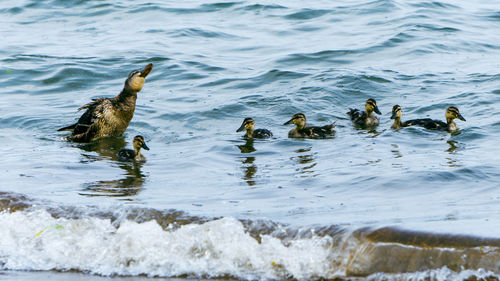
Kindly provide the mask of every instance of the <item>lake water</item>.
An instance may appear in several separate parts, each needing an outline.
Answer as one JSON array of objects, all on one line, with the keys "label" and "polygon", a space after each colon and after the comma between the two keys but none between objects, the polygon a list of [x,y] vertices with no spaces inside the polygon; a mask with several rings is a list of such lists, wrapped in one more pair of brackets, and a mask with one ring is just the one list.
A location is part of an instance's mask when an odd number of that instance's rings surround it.
[{"label": "lake water", "polygon": [[[1,1],[0,86],[3,94],[0,103],[1,180],[0,185],[0,279],[107,280],[109,276],[151,278],[225,278],[243,280],[286,279],[450,280],[471,278],[497,280],[500,276],[500,146],[500,1],[262,1],[211,2],[197,1],[96,1]],[[155,65],[138,97],[135,115],[123,138],[78,145],[64,140],[67,135],[56,130],[75,121],[82,114],[76,109],[94,98],[118,95],[129,72],[150,63]],[[428,117],[443,120],[446,107],[456,105],[467,121],[455,121],[461,130],[454,135],[413,127],[392,131],[391,108],[397,103],[403,108],[403,120]],[[281,125],[297,112],[303,112],[314,126],[336,122],[336,135],[330,139],[287,139],[287,132],[293,127]],[[351,108],[363,108],[367,98],[375,98],[382,113],[379,127],[371,131],[354,128],[345,113]],[[137,164],[117,161],[116,152],[130,146],[134,135],[142,134],[151,150],[143,152],[148,162]],[[236,131],[245,117],[255,118],[257,128],[271,129],[274,139],[246,141]]]}]

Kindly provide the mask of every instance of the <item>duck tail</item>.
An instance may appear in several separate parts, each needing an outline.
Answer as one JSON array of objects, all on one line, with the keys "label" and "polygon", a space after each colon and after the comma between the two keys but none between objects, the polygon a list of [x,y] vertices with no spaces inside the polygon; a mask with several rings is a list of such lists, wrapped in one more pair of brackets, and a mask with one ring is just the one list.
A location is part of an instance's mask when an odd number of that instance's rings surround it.
[{"label": "duck tail", "polygon": [[76,123],[74,124],[73,124],[69,126],[64,127],[57,130],[58,131],[65,131],[69,130],[70,131],[74,130],[75,126],[76,128],[77,123]]},{"label": "duck tail", "polygon": [[347,111],[347,115],[349,115],[351,120],[353,120],[357,118],[361,115],[360,111],[357,109],[350,108],[348,112]]},{"label": "duck tail", "polygon": [[330,123],[332,124],[327,125],[326,124],[323,128],[331,132],[333,132],[333,130],[335,127],[335,122]]}]

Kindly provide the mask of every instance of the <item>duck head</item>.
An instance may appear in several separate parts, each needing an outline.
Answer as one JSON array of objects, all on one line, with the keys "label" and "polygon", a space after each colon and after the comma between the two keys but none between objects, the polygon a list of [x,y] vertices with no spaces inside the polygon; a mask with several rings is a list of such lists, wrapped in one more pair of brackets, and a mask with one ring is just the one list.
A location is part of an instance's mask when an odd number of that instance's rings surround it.
[{"label": "duck head", "polygon": [[145,82],[145,79],[147,76],[151,71],[153,67],[153,64],[149,63],[143,70],[135,70],[130,73],[126,81],[125,82],[125,89],[135,92],[140,92]]},{"label": "duck head", "polygon": [[402,110],[400,106],[398,105],[394,105],[392,109],[392,114],[390,118],[391,119],[398,119],[400,120],[402,116]]},{"label": "duck head", "polygon": [[453,121],[455,119],[459,119],[463,121],[467,121],[466,120],[460,113],[457,107],[453,106],[451,106],[447,108],[445,116],[446,116],[447,123],[449,123]]},{"label": "duck head", "polygon": [[365,110],[369,115],[372,112],[374,112],[380,115],[381,114],[380,110],[379,110],[375,100],[371,98],[367,100],[365,104]]},{"label": "duck head", "polygon": [[236,132],[240,132],[244,130],[251,131],[255,130],[254,129],[255,123],[253,119],[251,118],[245,118],[242,124],[236,131]]},{"label": "duck head", "polygon": [[305,127],[306,123],[306,118],[304,114],[302,113],[296,113],[298,114],[294,114],[291,119],[283,124],[283,125],[287,125],[294,124],[300,129]]},{"label": "duck head", "polygon": [[134,151],[135,151],[137,155],[141,148],[144,148],[145,150],[149,150],[149,148],[146,144],[143,136],[139,135],[138,135],[134,137],[133,143]]}]

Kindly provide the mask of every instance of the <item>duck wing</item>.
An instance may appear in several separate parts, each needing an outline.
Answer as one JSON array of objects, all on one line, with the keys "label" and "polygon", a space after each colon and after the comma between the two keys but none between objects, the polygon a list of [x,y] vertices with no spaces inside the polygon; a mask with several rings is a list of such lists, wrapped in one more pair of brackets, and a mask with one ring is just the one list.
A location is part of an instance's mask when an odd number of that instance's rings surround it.
[{"label": "duck wing", "polygon": [[58,131],[67,131],[65,130],[73,131],[77,124],[78,123],[76,123],[65,127],[63,127],[57,130]]},{"label": "duck wing", "polygon": [[353,109],[351,108],[349,112],[346,113],[350,116],[351,121],[355,124],[360,125],[364,125],[367,116],[366,112],[362,111],[358,109]]},{"label": "duck wing", "polygon": [[273,136],[272,132],[266,129],[255,129],[254,132],[253,137],[256,138],[269,138]]},{"label": "duck wing", "polygon": [[333,128],[335,127],[334,123],[329,125],[321,126],[311,126],[303,128],[297,131],[301,134],[307,137],[316,138],[323,138],[329,135],[333,134]]},{"label": "duck wing", "polygon": [[99,98],[97,99],[93,99],[93,101],[83,106],[78,109],[79,111],[85,109],[86,110],[79,119],[76,124],[73,130],[73,135],[82,134],[88,132],[91,126],[98,120],[104,117],[105,113],[113,106],[109,98]]},{"label": "duck wing", "polygon": [[135,154],[134,150],[128,149],[123,149],[119,151],[118,155],[117,155],[119,159],[123,161],[128,160],[134,159],[135,158]]},{"label": "duck wing", "polygon": [[448,125],[444,122],[439,120],[435,120],[428,118],[425,118],[421,119],[416,119],[405,121],[402,126],[419,126],[432,130],[446,130],[448,129]]}]

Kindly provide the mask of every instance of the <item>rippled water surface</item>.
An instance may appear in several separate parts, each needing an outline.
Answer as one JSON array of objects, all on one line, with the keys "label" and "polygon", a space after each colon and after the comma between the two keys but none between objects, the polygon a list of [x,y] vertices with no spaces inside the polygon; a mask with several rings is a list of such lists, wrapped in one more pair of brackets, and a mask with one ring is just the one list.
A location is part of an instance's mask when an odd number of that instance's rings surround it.
[{"label": "rippled water surface", "polygon": [[[481,277],[500,273],[499,266],[482,263],[454,268],[457,263],[447,262],[426,266],[424,257],[420,267],[354,269],[333,261],[349,254],[316,252],[309,265],[296,265],[284,257],[306,257],[315,248],[365,236],[351,233],[367,228],[396,227],[407,230],[500,238],[499,146],[500,118],[500,1],[325,1],[225,2],[175,1],[159,3],[143,1],[26,1],[1,1],[0,88],[0,119],[2,211],[0,221],[11,229],[26,228],[28,240],[44,236],[43,226],[74,224],[55,220],[77,220],[92,231],[71,238],[84,242],[86,235],[108,239],[109,227],[124,231],[126,222],[134,239],[152,233],[148,241],[172,241],[174,233],[182,242],[210,227],[238,242],[252,257],[227,257],[227,262],[210,266],[192,258],[192,249],[165,266],[166,257],[153,260],[134,258],[117,261],[102,261],[106,267],[92,267],[84,258],[97,252],[70,252],[83,260],[66,265],[63,258],[45,253],[46,262],[35,262],[37,245],[27,248],[23,257],[0,245],[0,267],[6,270],[73,270],[108,275],[178,277],[228,277],[240,279],[321,278],[347,277],[465,279],[470,274]],[[135,115],[123,138],[105,140],[89,144],[68,143],[57,129],[75,121],[82,114],[76,109],[94,98],[118,95],[130,70],[142,68],[150,62],[155,65],[138,97]],[[392,131],[391,108],[397,103],[403,108],[403,120],[428,117],[443,120],[446,107],[456,105],[467,121],[456,121],[461,130],[454,135],[413,127]],[[337,123],[333,139],[287,139],[288,126],[281,125],[295,113],[305,112],[309,124]],[[376,130],[354,129],[346,114],[350,107],[362,108],[367,98],[375,98],[382,113]],[[117,161],[116,152],[130,146],[134,135],[142,134],[151,150],[144,152],[148,162],[137,164]],[[254,117],[257,128],[271,129],[274,139],[246,141],[236,131],[245,117]],[[277,224],[290,230],[328,228],[319,237],[278,235]],[[140,255],[143,248],[173,250],[145,242],[132,252]],[[385,257],[380,248],[361,253],[362,257]],[[272,237],[257,246],[253,244],[261,232]],[[105,220],[122,216],[122,224],[103,225]],[[115,251],[94,241],[95,251]],[[325,261],[312,261],[324,254],[328,268],[315,267]],[[229,242],[215,239],[211,243],[224,249]],[[131,266],[131,260],[139,260],[151,267]],[[25,244],[20,233],[11,243]],[[42,247],[46,252],[58,247],[49,243]],[[279,239],[287,248],[280,249],[272,239]],[[256,261],[268,262],[273,265],[259,267]],[[283,257],[266,257],[267,250]],[[43,221],[39,227],[28,230],[36,221]],[[159,223],[155,226],[147,225],[152,218]],[[169,230],[172,223],[185,226]],[[418,254],[428,258],[434,254],[426,252]],[[20,201],[23,208],[12,212]],[[128,239],[114,241],[118,246]]]}]

